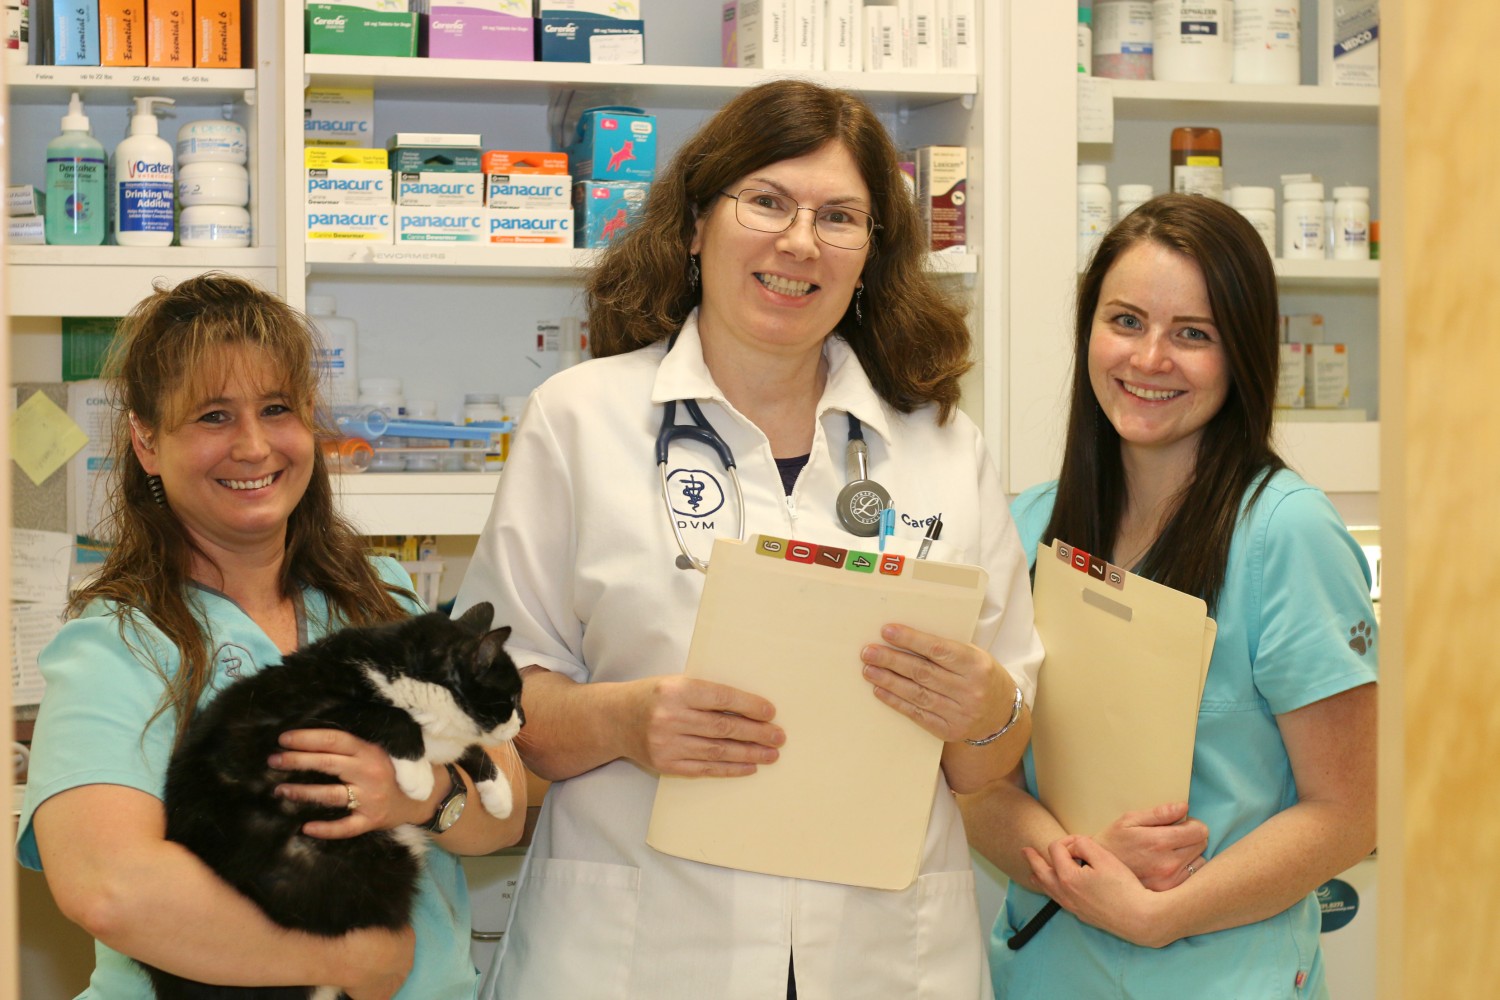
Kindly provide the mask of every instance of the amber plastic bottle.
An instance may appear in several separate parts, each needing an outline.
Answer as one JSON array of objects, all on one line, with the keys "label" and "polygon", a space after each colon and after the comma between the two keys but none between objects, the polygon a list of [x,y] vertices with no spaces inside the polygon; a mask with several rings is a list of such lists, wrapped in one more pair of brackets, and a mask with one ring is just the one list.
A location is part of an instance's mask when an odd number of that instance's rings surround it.
[{"label": "amber plastic bottle", "polygon": [[1176,193],[1199,194],[1222,200],[1223,186],[1223,146],[1221,133],[1216,127],[1176,127],[1171,134],[1171,190]]}]

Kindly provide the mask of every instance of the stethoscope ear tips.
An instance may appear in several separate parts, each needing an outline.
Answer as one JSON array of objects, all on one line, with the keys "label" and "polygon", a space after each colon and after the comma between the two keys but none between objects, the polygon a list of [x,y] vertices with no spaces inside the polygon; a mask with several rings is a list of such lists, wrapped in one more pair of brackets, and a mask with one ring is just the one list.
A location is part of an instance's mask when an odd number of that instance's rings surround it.
[{"label": "stethoscope ear tips", "polygon": [[691,560],[685,554],[679,554],[675,559],[675,564],[678,569],[685,570],[689,570],[695,568]]}]

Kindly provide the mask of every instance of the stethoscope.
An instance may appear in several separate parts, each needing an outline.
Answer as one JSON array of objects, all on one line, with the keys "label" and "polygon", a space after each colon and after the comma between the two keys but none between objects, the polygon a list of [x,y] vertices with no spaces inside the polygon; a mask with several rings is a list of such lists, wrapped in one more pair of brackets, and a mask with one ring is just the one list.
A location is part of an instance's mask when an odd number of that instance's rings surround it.
[{"label": "stethoscope", "polygon": [[[738,540],[744,542],[746,535],[743,494],[732,450],[707,419],[696,400],[666,401],[655,447],[663,500],[673,534],[680,552],[675,561],[676,567],[707,572],[708,562],[691,554],[675,516],[669,491],[668,452],[673,440],[687,438],[705,444],[715,452],[733,484],[738,518]],[[846,474],[849,480],[836,497],[835,512],[842,526],[853,535],[874,537],[879,529],[880,512],[891,506],[890,494],[883,486],[868,477],[868,451],[860,420],[848,413],[849,438],[846,450]],[[694,423],[676,424],[676,409],[679,401],[686,410]],[[676,335],[668,343],[668,352],[675,343]]]}]

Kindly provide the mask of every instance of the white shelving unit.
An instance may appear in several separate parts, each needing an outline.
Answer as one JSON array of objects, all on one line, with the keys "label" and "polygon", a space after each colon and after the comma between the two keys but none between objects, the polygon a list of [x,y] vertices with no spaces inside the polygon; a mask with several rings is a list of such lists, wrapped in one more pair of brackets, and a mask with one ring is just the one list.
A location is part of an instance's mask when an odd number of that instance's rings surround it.
[{"label": "white shelving unit", "polygon": [[[528,391],[550,373],[551,359],[529,350],[526,323],[548,315],[582,314],[576,294],[596,252],[561,248],[361,245],[297,240],[304,227],[301,142],[295,127],[287,130],[284,162],[285,296],[301,305],[310,289],[336,295],[339,313],[358,321],[361,341],[360,374],[403,374],[422,396],[482,389],[513,394]],[[552,131],[561,105],[625,104],[643,107],[658,116],[659,169],[695,125],[735,93],[781,74],[718,66],[718,24],[707,7],[684,17],[683,9],[660,0],[643,0],[651,65],[634,66],[304,55],[302,12],[288,4],[282,13],[285,51],[283,121],[300,122],[303,86],[365,87],[375,90],[376,143],[400,128],[481,132],[486,148],[558,148]],[[903,145],[965,144],[977,155],[985,141],[980,105],[1000,102],[982,74],[882,74],[809,74],[823,83],[857,90],[868,99]],[[488,513],[495,477],[466,474],[405,473],[345,477],[340,485],[345,510],[370,533],[478,534]],[[930,267],[963,282],[979,303],[987,277],[985,245],[998,245],[1003,212],[981,212],[986,186],[970,169],[970,253],[932,255]],[[470,328],[445,330],[441,338],[423,336],[419,347],[404,342],[403,322],[429,321],[433,305]],[[418,366],[399,364],[402,357],[449,372],[449,384],[423,390]],[[503,369],[489,383],[450,384],[488,365]],[[1000,21],[985,27],[981,10],[980,36],[997,52],[1001,44]],[[433,352],[458,351],[467,344],[463,357],[435,358]],[[978,391],[966,404],[977,413],[984,405]]]},{"label": "white shelving unit", "polygon": [[250,140],[254,247],[239,249],[13,246],[6,250],[6,310],[11,317],[121,316],[149,292],[156,278],[174,282],[213,267],[236,273],[274,290],[280,286],[275,235],[278,230],[280,195],[278,97],[281,75],[271,70],[276,37],[275,19],[252,25],[245,51],[260,54],[255,67],[228,70],[199,68],[30,66],[7,68],[12,143],[11,183],[43,183],[43,146],[54,134],[72,91],[81,93],[93,131],[109,154],[123,137],[134,97],[157,94],[174,98],[178,104],[161,117],[161,137],[173,144],[179,124],[197,118],[218,117],[226,111],[246,126]]},{"label": "white shelving unit", "polygon": [[[1011,225],[1006,284],[1010,306],[1004,333],[986,332],[1007,360],[1005,414],[986,423],[986,432],[1005,436],[1007,488],[1014,492],[1055,475],[1060,459],[1071,351],[1074,284],[1079,266],[1071,220],[1076,210],[1074,168],[1078,162],[1107,163],[1111,190],[1121,183],[1152,183],[1158,193],[1168,189],[1169,133],[1177,125],[1218,126],[1224,134],[1226,182],[1279,187],[1279,174],[1307,171],[1320,175],[1328,188],[1347,182],[1369,186],[1377,199],[1378,91],[1320,87],[1110,81],[1115,131],[1113,145],[1077,142],[1077,80],[1073,67],[1073,11],[1058,5],[1017,5],[1011,11],[1011,38],[1028,40],[1010,47],[1013,79],[1026,79],[1029,98],[1010,107]],[[1379,261],[1275,260],[1284,312],[1323,312],[1336,336],[1350,344],[1353,406],[1378,417],[1376,312]],[[1290,463],[1333,497],[1350,523],[1375,523],[1379,473],[1379,421],[1308,421],[1278,420],[1277,443]],[[1310,78],[1312,28],[1304,23],[1304,78]]]}]

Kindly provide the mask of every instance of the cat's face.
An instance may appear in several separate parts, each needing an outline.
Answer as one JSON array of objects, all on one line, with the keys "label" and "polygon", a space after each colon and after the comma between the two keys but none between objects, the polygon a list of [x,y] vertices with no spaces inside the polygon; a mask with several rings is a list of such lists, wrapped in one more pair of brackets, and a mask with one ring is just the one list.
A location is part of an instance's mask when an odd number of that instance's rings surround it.
[{"label": "cat's face", "polygon": [[407,679],[435,685],[450,693],[457,708],[480,734],[479,742],[495,744],[513,738],[523,720],[520,707],[521,679],[515,665],[503,648],[512,630],[508,627],[490,630],[493,608],[489,603],[479,603],[455,620],[437,611],[412,618],[396,625],[394,635],[401,648],[397,652]]}]

